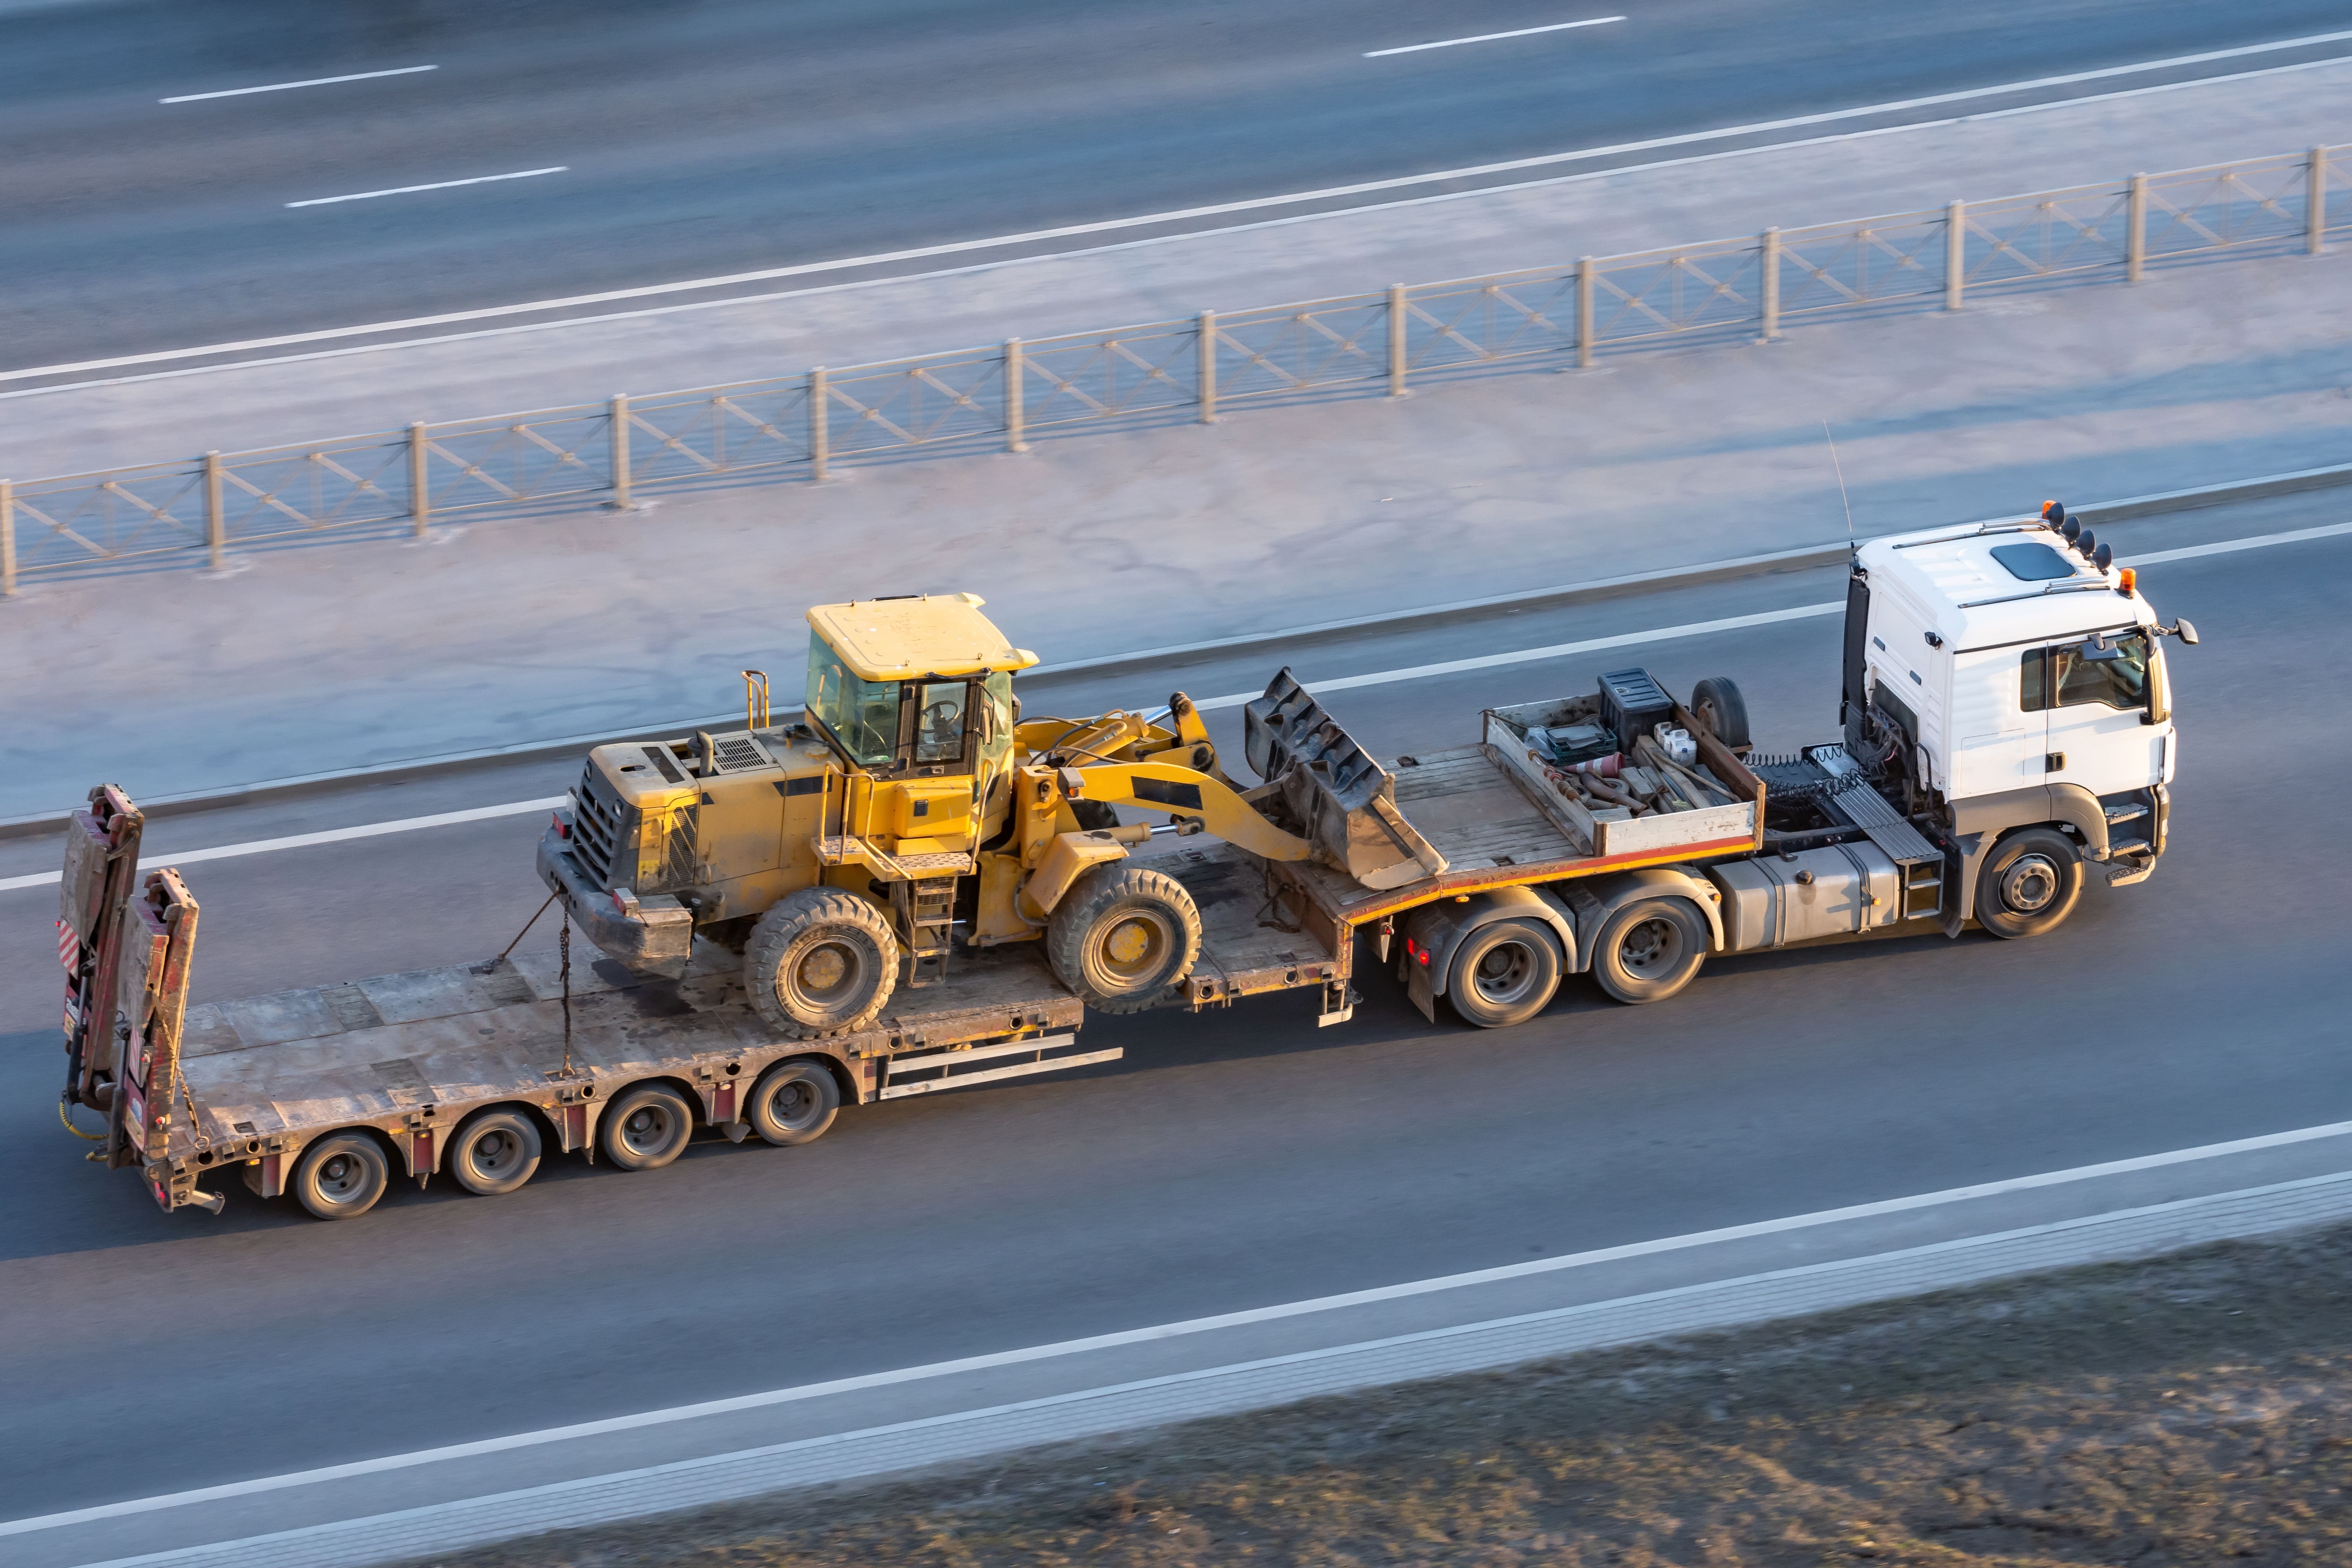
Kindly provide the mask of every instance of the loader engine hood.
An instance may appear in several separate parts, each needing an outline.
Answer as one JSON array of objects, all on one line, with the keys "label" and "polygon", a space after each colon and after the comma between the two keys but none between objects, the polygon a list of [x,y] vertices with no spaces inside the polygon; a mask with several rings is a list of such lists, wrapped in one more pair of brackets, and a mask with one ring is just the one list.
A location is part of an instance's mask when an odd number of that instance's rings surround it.
[{"label": "loader engine hood", "polygon": [[1318,703],[1286,667],[1274,677],[1263,696],[1244,706],[1245,753],[1252,769],[1277,792],[1313,848],[1315,860],[1348,874],[1367,888],[1383,891],[1443,873],[1448,863],[1402,816],[1394,804],[1394,780]]}]

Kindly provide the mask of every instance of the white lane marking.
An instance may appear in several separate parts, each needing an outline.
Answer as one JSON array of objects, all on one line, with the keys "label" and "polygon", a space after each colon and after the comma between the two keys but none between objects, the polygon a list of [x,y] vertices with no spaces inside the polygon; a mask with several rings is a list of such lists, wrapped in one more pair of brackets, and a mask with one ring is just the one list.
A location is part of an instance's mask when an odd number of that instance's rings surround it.
[{"label": "white lane marking", "polygon": [[[1677,639],[1839,613],[1845,607],[1843,600],[1795,607],[1498,654],[1391,669],[1366,675],[1312,681],[1311,689],[1318,694],[1436,676],[1556,658],[1581,653],[1630,645]],[[1257,699],[1262,693],[1254,691],[1196,701],[1195,707],[1203,710],[1229,708]]]},{"label": "white lane marking", "polygon": [[2172,549],[2137,555],[2121,563],[2135,566],[2216,555],[2352,533],[2352,521],[2264,535]]},{"label": "white lane marking", "polygon": [[[557,808],[566,804],[569,796],[556,796],[425,816],[183,852],[176,854],[142,854],[142,863],[151,868],[178,867],[204,862],[436,827]],[[53,871],[0,879],[0,890],[56,884],[61,880],[61,872]]]},{"label": "white lane marking", "polygon": [[1364,52],[1362,58],[1374,58],[1454,47],[1514,38],[1626,21],[1627,17],[1620,16],[1592,18]]},{"label": "white lane marking", "polygon": [[18,1534],[131,1514],[834,1395],[1202,1333],[1758,1237],[2352,1135],[2352,1122],[2338,1122],[1836,1208],[1159,1325],[720,1399],[1,1522],[0,1535]]},{"label": "white lane marking", "polygon": [[[1680,639],[1831,615],[1843,611],[1843,600],[1655,628],[1519,650],[1311,681],[1311,689],[1319,693],[1359,689],[1437,676],[1548,660],[1615,647]],[[557,796],[191,851],[176,856],[148,856],[151,864],[178,866],[499,817],[561,806],[568,797]],[[2352,533],[2352,521],[2150,552],[2130,557],[2136,566],[2275,546]],[[0,879],[0,891],[58,883],[62,873],[52,871]],[[1194,705],[1204,711],[1239,706],[1261,695],[1254,691],[1198,700]]]},{"label": "white lane marking", "polygon": [[438,68],[436,65],[418,66],[244,88],[168,97],[157,100],[163,104],[173,104],[299,89],[434,71]]},{"label": "white lane marking", "polygon": [[[1286,195],[762,270],[195,347],[0,372],[0,382],[249,351],[706,289],[1092,234],[1480,176],[1486,174],[1893,112],[1912,107],[2005,94],[2122,74],[2151,71],[2233,56],[2352,40],[2352,30],[2057,77],[1801,117]],[[2340,65],[2344,58],[2330,58],[2063,100],[2004,113],[2081,106],[2126,98]],[[1716,157],[1741,156],[1846,139],[1832,136],[1708,155]],[[1593,179],[1705,161],[1687,158],[1595,172]],[[1880,128],[1856,135],[1878,135],[1928,129],[1955,122],[1948,120]],[[1498,187],[1426,199],[1449,200],[1516,187]],[[709,304],[733,305],[756,301],[733,299]]]},{"label": "white lane marking", "polygon": [[546,175],[568,171],[568,166],[554,166],[526,171],[395,187],[328,197],[289,202],[283,205],[289,208],[301,208],[401,195],[432,191]]}]

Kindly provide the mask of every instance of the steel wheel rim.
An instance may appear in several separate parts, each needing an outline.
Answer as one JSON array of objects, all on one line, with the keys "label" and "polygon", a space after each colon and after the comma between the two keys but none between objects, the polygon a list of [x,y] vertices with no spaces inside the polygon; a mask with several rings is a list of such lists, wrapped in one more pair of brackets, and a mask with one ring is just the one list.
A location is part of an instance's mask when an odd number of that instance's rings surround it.
[{"label": "steel wheel rim", "polygon": [[789,965],[789,988],[794,994],[820,1006],[832,1006],[863,993],[866,965],[864,952],[855,944],[838,938],[829,938],[809,944]]},{"label": "steel wheel rim", "polygon": [[669,1139],[673,1128],[668,1109],[655,1103],[638,1106],[624,1120],[621,1129],[621,1139],[632,1152],[642,1154],[658,1151]]},{"label": "steel wheel rim", "polygon": [[814,1122],[819,1110],[820,1100],[814,1089],[805,1079],[795,1076],[778,1085],[771,1093],[769,1106],[772,1118],[787,1131],[798,1131]]},{"label": "steel wheel rim", "polygon": [[2037,852],[2022,856],[2001,871],[1999,885],[2002,904],[2013,913],[2029,916],[2042,912],[2055,900],[2063,879],[2056,864],[2049,856]]},{"label": "steel wheel rim", "polygon": [[520,1161],[520,1142],[509,1129],[499,1128],[483,1134],[474,1143],[474,1164],[482,1173],[496,1176]]},{"label": "steel wheel rim", "polygon": [[1158,973],[1172,943],[1173,933],[1164,919],[1154,910],[1134,910],[1124,912],[1106,926],[1097,943],[1097,958],[1105,971],[1121,982],[1131,984],[1149,980]]},{"label": "steel wheel rim", "polygon": [[1629,927],[1620,941],[1620,961],[1629,973],[1640,978],[1650,978],[1663,971],[1669,971],[1681,960],[1683,941],[1681,930],[1675,922],[1664,917],[1653,917]]},{"label": "steel wheel rim", "polygon": [[319,1169],[316,1185],[330,1201],[341,1202],[348,1201],[365,1187],[365,1173],[362,1162],[355,1154],[338,1152],[323,1162]]},{"label": "steel wheel rim", "polygon": [[1534,952],[1526,942],[1515,940],[1499,942],[1479,956],[1472,973],[1473,983],[1481,998],[1490,1004],[1503,1006],[1523,1000],[1534,987],[1538,967]]}]

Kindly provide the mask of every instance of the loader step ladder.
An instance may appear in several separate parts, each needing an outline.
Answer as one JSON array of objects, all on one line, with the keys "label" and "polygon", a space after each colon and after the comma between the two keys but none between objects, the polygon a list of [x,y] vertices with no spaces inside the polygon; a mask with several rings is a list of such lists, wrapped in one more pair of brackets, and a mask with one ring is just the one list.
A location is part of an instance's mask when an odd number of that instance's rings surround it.
[{"label": "loader step ladder", "polygon": [[[1076,1036],[1066,1033],[1034,1037],[992,1044],[898,1053],[885,1058],[877,1099],[891,1100],[1119,1059],[1123,1057],[1123,1047],[1062,1055],[1048,1054],[1075,1045]],[[972,1063],[994,1061],[1005,1064],[975,1071],[968,1070]]]},{"label": "loader step ladder", "polygon": [[[1946,861],[1943,851],[1928,840],[1874,788],[1864,783],[1824,797],[1831,815],[1859,829],[1897,866],[1902,904],[1900,919],[1937,917],[1942,911]],[[1840,779],[1858,774],[1861,770],[1839,743],[1808,747],[1803,755],[1832,778]]]},{"label": "loader step ladder", "polygon": [[891,884],[892,890],[908,938],[908,965],[904,984],[911,989],[937,984],[945,978],[950,950],[958,879],[951,876]]}]

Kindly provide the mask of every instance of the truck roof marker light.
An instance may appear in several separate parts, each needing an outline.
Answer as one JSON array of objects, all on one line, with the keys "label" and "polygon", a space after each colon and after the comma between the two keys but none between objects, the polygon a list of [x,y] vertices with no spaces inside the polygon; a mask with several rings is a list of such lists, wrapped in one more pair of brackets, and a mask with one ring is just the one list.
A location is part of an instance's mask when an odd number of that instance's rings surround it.
[{"label": "truck roof marker light", "polygon": [[2127,596],[2136,591],[2136,570],[2131,568],[2124,568],[2119,571],[2118,581],[2118,591]]},{"label": "truck roof marker light", "polygon": [[2061,531],[2071,545],[2082,533],[2082,527],[2078,520],[2070,517],[2063,520]]}]

